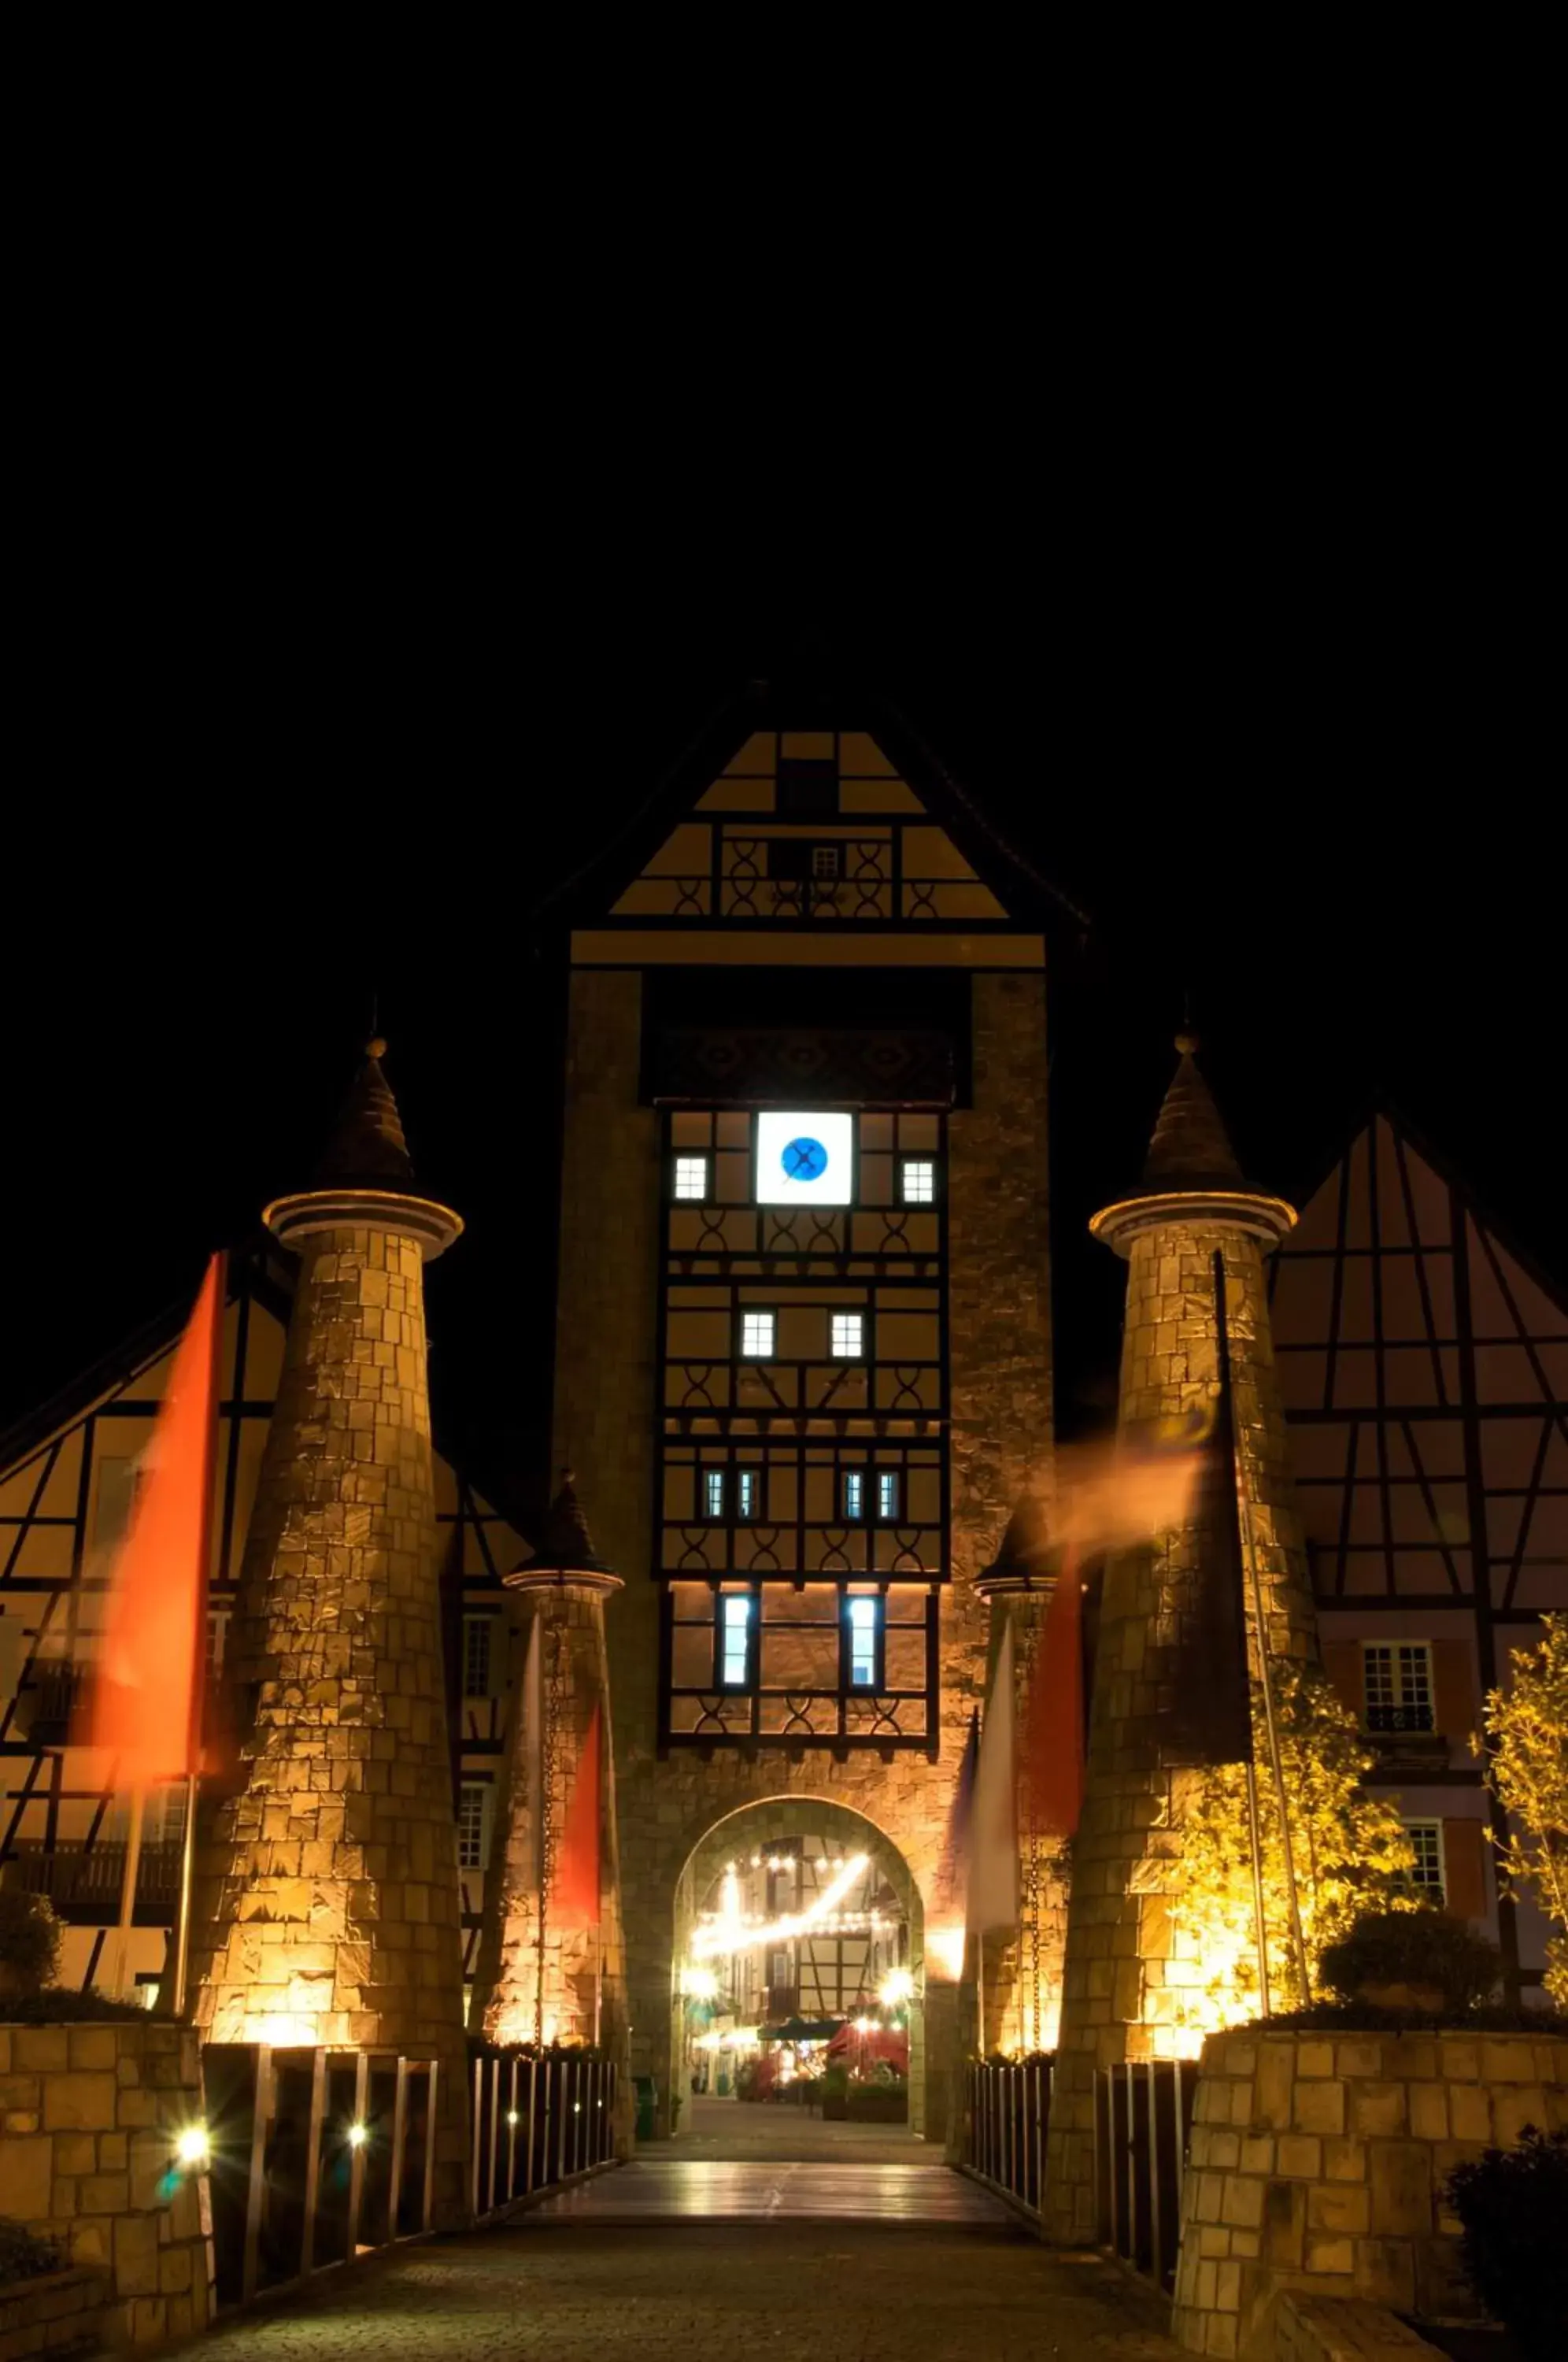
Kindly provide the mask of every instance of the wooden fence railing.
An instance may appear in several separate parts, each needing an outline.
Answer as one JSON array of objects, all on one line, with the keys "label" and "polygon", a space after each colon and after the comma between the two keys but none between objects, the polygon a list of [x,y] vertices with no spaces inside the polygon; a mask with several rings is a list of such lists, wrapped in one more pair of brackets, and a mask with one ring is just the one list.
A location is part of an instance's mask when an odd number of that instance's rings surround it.
[{"label": "wooden fence railing", "polygon": [[993,2060],[972,2062],[968,2069],[966,2164],[971,2171],[1032,2216],[1038,2218],[1043,2180],[1045,2136],[1049,2120],[1054,2058],[1044,2054],[1014,2062]]},{"label": "wooden fence railing", "polygon": [[[208,2045],[203,2052],[217,2302],[222,2309],[432,2228],[440,2077],[453,2070],[430,2057],[257,2045]],[[469,2197],[474,2214],[483,2215],[608,2162],[613,2154],[614,2067],[591,2053],[558,2053],[542,2056],[470,2048],[472,2076]]]},{"label": "wooden fence railing", "polygon": [[1132,2062],[1096,2072],[1095,2145],[1099,2241],[1167,2291],[1173,2290],[1179,2238],[1181,2191],[1198,2079],[1196,2061],[1154,2060]]}]

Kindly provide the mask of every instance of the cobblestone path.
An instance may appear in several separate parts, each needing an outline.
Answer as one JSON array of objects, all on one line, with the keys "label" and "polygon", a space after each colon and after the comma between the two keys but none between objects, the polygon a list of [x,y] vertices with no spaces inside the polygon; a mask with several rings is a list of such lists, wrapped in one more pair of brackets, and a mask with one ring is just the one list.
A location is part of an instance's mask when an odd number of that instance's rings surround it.
[{"label": "cobblestone path", "polygon": [[[405,2247],[218,2331],[185,2353],[220,2362],[495,2362],[507,2356],[547,2362],[1176,2362],[1176,2350],[1157,2327],[1164,2310],[1134,2282],[1097,2257],[1055,2255],[988,2208],[977,2219],[860,2220],[830,2212],[707,2222],[695,2213],[646,2223],[532,2216],[518,2224]],[[591,2185],[610,2194],[633,2167]]]}]

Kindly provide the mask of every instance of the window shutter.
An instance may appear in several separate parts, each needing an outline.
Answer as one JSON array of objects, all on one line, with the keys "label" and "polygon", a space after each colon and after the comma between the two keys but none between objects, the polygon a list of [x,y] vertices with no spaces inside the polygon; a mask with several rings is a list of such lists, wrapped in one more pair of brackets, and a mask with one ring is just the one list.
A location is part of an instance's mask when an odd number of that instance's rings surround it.
[{"label": "window shutter", "polygon": [[1476,1921],[1486,1918],[1487,1898],[1484,1860],[1485,1838],[1483,1823],[1479,1820],[1449,1818],[1443,1821],[1443,1840],[1446,1908],[1454,1915]]},{"label": "window shutter", "polygon": [[1452,1639],[1434,1639],[1430,1644],[1433,1675],[1435,1729],[1456,1746],[1463,1746],[1477,1722],[1477,1702],[1471,1651],[1467,1642]]},{"label": "window shutter", "polygon": [[1331,1640],[1324,1643],[1322,1649],[1324,1671],[1342,1699],[1360,1722],[1364,1715],[1364,1691],[1362,1650],[1360,1642],[1349,1640]]}]

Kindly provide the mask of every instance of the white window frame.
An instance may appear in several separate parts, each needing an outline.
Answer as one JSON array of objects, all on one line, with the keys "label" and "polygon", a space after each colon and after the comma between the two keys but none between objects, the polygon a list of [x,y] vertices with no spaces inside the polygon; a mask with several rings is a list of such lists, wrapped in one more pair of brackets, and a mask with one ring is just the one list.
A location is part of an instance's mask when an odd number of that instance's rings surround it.
[{"label": "white window frame", "polygon": [[741,1336],[740,1359],[753,1363],[767,1363],[776,1359],[777,1346],[778,1317],[776,1310],[760,1308],[743,1308],[741,1314]]},{"label": "white window frame", "polygon": [[[475,1703],[492,1698],[495,1694],[495,1617],[465,1612],[463,1618],[462,1695],[465,1703]],[[483,1631],[483,1687],[472,1686],[472,1642],[477,1630]]]},{"label": "white window frame", "polygon": [[866,1469],[859,1467],[849,1467],[840,1471],[841,1510],[844,1522],[859,1522],[864,1518],[866,1497]]},{"label": "white window frame", "polygon": [[206,1680],[210,1683],[221,1678],[226,1654],[228,1635],[233,1611],[229,1606],[210,1606],[206,1609],[204,1664]]},{"label": "white window frame", "polygon": [[736,1517],[739,1523],[750,1523],[756,1520],[759,1512],[761,1471],[756,1466],[742,1466],[736,1473]]},{"label": "white window frame", "polygon": [[1413,1840],[1418,1834],[1432,1838],[1439,1882],[1436,1886],[1412,1874],[1409,1880],[1411,1890],[1428,1899],[1435,1900],[1439,1907],[1446,1907],[1448,1883],[1443,1826],[1441,1820],[1422,1816],[1413,1816],[1404,1820],[1404,1827]]},{"label": "white window frame", "polygon": [[878,1523],[897,1523],[900,1516],[901,1490],[901,1471],[891,1468],[878,1468],[876,1472],[876,1517]]},{"label": "white window frame", "polygon": [[935,1199],[935,1164],[933,1157],[923,1156],[903,1156],[900,1164],[900,1201],[907,1205],[925,1206],[933,1204]]},{"label": "white window frame", "polygon": [[[1373,1714],[1385,1711],[1394,1715],[1417,1715],[1424,1705],[1426,1720],[1391,1721],[1386,1727],[1392,1730],[1407,1729],[1431,1732],[1437,1728],[1434,1666],[1430,1641],[1402,1639],[1362,1641],[1363,1726],[1374,1729]],[[1376,1685],[1381,1692],[1386,1675],[1389,1696],[1373,1698],[1375,1668],[1380,1677]],[[1414,1683],[1408,1677],[1413,1672],[1419,1677]],[[1424,1697],[1411,1693],[1424,1689]]]},{"label": "white window frame", "polygon": [[865,1352],[865,1314],[859,1311],[834,1311],[830,1316],[831,1354],[834,1360],[862,1359]]},{"label": "white window frame", "polygon": [[[754,1601],[749,1594],[731,1592],[719,1595],[719,1687],[733,1692],[745,1691],[751,1686],[752,1639]],[[734,1646],[736,1634],[740,1641],[739,1672],[734,1670]]]},{"label": "white window frame", "polygon": [[[847,1599],[845,1611],[848,1630],[848,1683],[854,1689],[873,1690],[878,1686],[878,1673],[883,1616],[883,1601],[878,1596],[857,1593]],[[868,1661],[868,1670],[863,1679],[856,1669],[858,1661]]]},{"label": "white window frame", "polygon": [[721,1467],[706,1466],[700,1471],[701,1489],[701,1513],[704,1519],[710,1522],[723,1521],[725,1514],[725,1471]]},{"label": "white window frame", "polygon": [[673,1193],[677,1202],[705,1202],[709,1192],[709,1160],[706,1154],[682,1153],[674,1157]]},{"label": "white window frame", "polygon": [[[458,1785],[457,1825],[458,1870],[481,1872],[488,1869],[493,1813],[494,1783],[463,1778]],[[464,1802],[475,1794],[480,1799],[477,1832],[466,1830],[464,1825]],[[470,1860],[465,1858],[465,1847],[471,1841],[478,1858]]]}]

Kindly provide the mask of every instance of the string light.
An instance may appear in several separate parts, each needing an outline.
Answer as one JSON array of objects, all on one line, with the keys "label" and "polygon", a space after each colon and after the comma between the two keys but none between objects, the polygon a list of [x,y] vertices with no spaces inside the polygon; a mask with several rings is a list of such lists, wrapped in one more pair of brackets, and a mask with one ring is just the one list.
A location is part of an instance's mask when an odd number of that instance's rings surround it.
[{"label": "string light", "polygon": [[699,1959],[780,1941],[820,1928],[868,1864],[866,1855],[856,1855],[843,1864],[820,1896],[799,1912],[784,1915],[769,1923],[748,1926],[739,1912],[738,1882],[727,1872],[720,1917],[696,1929],[691,1948]]}]

